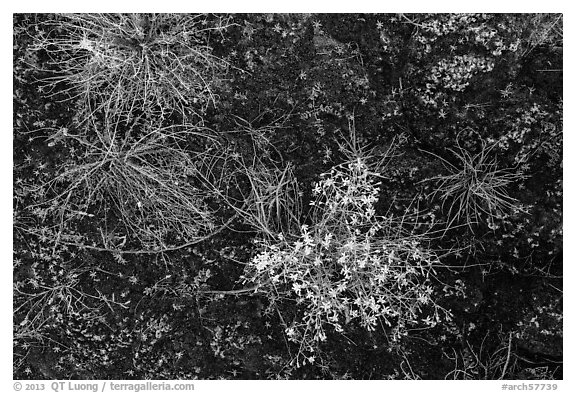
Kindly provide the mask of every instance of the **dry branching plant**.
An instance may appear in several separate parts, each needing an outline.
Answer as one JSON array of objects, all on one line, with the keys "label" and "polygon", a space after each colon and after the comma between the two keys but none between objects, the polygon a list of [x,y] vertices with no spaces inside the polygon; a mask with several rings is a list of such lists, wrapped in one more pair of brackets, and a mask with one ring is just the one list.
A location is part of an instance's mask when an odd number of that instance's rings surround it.
[{"label": "dry branching plant", "polygon": [[248,184],[248,190],[243,191],[241,199],[234,204],[238,206],[240,201],[245,201],[237,211],[244,221],[253,228],[261,235],[271,238],[275,238],[280,233],[292,232],[300,219],[301,213],[301,205],[298,184],[292,170],[292,166],[286,165],[283,169],[276,166],[267,166],[257,159],[249,165],[242,165],[243,177]]},{"label": "dry branching plant", "polygon": [[47,269],[53,279],[41,276],[39,263],[35,262],[31,267],[31,276],[27,280],[14,283],[14,341],[24,343],[49,341],[47,330],[53,327],[57,320],[61,322],[64,313],[68,316],[78,316],[82,313],[84,318],[100,318],[109,311],[116,312],[118,308],[127,309],[129,301],[123,301],[108,297],[97,290],[88,292],[79,285],[82,278],[90,273],[90,269],[79,267],[72,267],[68,262],[57,270],[54,263]]},{"label": "dry branching plant", "polygon": [[257,127],[252,125],[266,114],[263,113],[251,121],[236,116],[234,120],[235,126],[231,133],[237,138],[246,140],[242,154],[236,152],[231,154],[230,158],[234,160],[236,169],[235,174],[229,178],[231,182],[227,185],[228,190],[234,190],[234,193],[228,192],[225,198],[245,223],[262,236],[274,238],[280,233],[291,233],[299,228],[302,212],[300,187],[294,174],[292,164],[283,162],[282,153],[278,151],[271,141],[274,135],[280,128],[285,116],[280,117],[269,124]]},{"label": "dry branching plant", "polygon": [[513,352],[513,348],[512,331],[508,335],[498,334],[499,343],[496,349],[491,351],[487,350],[487,340],[490,335],[489,331],[483,338],[478,348],[474,348],[467,340],[464,347],[460,351],[452,350],[453,354],[443,354],[449,359],[454,362],[454,369],[446,375],[446,379],[463,380],[492,380],[513,379],[516,357]]}]

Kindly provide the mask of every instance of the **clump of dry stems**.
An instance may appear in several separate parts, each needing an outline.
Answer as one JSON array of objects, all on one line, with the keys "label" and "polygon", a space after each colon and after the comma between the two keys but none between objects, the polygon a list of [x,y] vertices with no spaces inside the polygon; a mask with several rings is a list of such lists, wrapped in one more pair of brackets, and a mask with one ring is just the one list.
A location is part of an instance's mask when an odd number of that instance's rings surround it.
[{"label": "clump of dry stems", "polygon": [[185,115],[193,113],[203,114],[208,106],[215,103],[217,94],[214,89],[222,82],[228,65],[224,60],[215,56],[210,45],[211,39],[222,34],[231,25],[228,17],[215,15],[173,14],[65,14],[54,16],[44,23],[35,39],[35,48],[44,52],[50,59],[47,66],[54,74],[44,79],[60,94],[66,89],[78,104],[78,110],[86,118],[95,113],[102,113],[122,119],[131,119],[140,114],[146,114],[151,117],[164,118],[174,113]]},{"label": "clump of dry stems", "polygon": [[[42,188],[48,190],[50,210],[59,217],[60,228],[64,229],[70,221],[95,217],[104,221],[100,227],[102,247],[108,249],[118,248],[118,241],[112,238],[135,241],[146,250],[161,250],[200,240],[218,230],[222,224],[216,214],[218,207],[213,204],[217,202],[219,188],[225,180],[224,162],[227,151],[207,129],[191,125],[185,126],[157,127],[145,122],[126,127],[120,122],[107,118],[103,121],[93,121],[90,128],[77,135],[67,134],[66,138],[74,139],[82,148],[84,153],[79,162],[73,162],[66,166]],[[197,141],[200,145],[195,152],[189,146],[191,140]]]},{"label": "clump of dry stems", "polygon": [[472,229],[477,224],[483,221],[489,225],[501,218],[520,209],[516,199],[509,195],[508,188],[514,183],[523,178],[523,174],[512,168],[500,169],[496,158],[491,153],[496,145],[488,145],[483,141],[480,151],[474,154],[468,151],[458,143],[456,149],[448,149],[458,161],[454,164],[432,153],[428,153],[440,159],[448,174],[435,176],[427,180],[435,182],[434,191],[430,194],[431,199],[439,198],[442,202],[442,207],[446,208],[449,219],[448,228],[456,224],[463,223]]}]

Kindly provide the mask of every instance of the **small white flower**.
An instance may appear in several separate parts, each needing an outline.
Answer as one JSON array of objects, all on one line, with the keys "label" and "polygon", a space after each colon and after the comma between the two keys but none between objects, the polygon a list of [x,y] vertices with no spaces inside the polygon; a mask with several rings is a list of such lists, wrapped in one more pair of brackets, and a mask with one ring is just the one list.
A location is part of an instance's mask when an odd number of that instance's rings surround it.
[{"label": "small white flower", "polygon": [[298,283],[293,283],[293,289],[296,294],[300,295],[302,287],[302,285]]},{"label": "small white flower", "polygon": [[322,246],[325,248],[328,248],[330,244],[333,237],[333,234],[329,233],[327,234],[326,234],[322,242]]},{"label": "small white flower", "polygon": [[297,252],[300,251],[300,250],[304,244],[300,241],[296,241],[294,244],[296,253]]},{"label": "small white flower", "polygon": [[348,266],[344,265],[341,270],[341,273],[345,275],[345,276],[349,276],[350,274],[350,270]]},{"label": "small white flower", "polygon": [[316,183],[313,190],[313,194],[316,195],[320,194],[321,190],[320,184],[318,183]]}]

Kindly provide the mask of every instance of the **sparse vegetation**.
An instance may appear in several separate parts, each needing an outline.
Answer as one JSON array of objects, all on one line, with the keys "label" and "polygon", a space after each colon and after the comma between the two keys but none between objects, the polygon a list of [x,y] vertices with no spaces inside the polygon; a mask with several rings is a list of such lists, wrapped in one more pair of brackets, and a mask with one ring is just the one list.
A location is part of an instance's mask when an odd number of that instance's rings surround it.
[{"label": "sparse vegetation", "polygon": [[196,379],[232,378],[451,379],[562,379],[562,41],[562,16],[522,14],[241,14],[14,14],[13,286],[14,379]]}]

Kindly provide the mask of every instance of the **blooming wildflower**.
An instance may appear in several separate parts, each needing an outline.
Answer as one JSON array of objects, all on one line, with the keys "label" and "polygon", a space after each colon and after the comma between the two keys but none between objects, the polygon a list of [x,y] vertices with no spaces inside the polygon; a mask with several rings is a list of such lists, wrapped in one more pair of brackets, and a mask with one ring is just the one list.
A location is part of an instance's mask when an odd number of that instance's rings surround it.
[{"label": "blooming wildflower", "polygon": [[293,327],[289,327],[291,328],[286,329],[286,333],[289,338],[293,338],[296,334],[295,329]]},{"label": "blooming wildflower", "polygon": [[325,248],[328,248],[333,237],[333,234],[331,233],[327,233],[329,234],[326,234],[322,242],[322,246]]},{"label": "blooming wildflower", "polygon": [[300,295],[302,287],[302,285],[298,283],[293,283],[293,287],[292,285],[294,292],[298,295]]},{"label": "blooming wildflower", "polygon": [[320,331],[315,334],[315,339],[318,341],[325,341],[326,339],[326,334],[322,331]]},{"label": "blooming wildflower", "polygon": [[426,318],[421,321],[425,323],[425,324],[431,327],[435,326],[436,324],[436,322],[431,319],[430,316],[427,316]]},{"label": "blooming wildflower", "polygon": [[350,277],[350,272],[351,272],[348,266],[346,265],[344,265],[341,270],[341,273],[348,277],[349,275]]},{"label": "blooming wildflower", "polygon": [[423,304],[427,304],[429,301],[430,300],[428,296],[422,293],[418,295],[417,300],[419,302]]},{"label": "blooming wildflower", "polygon": [[300,241],[296,241],[294,244],[295,248],[295,252],[301,251],[300,250],[303,246],[304,245],[303,242]]},{"label": "blooming wildflower", "polygon": [[258,271],[262,271],[266,269],[270,262],[270,254],[265,252],[260,254],[255,257],[253,263]]}]

